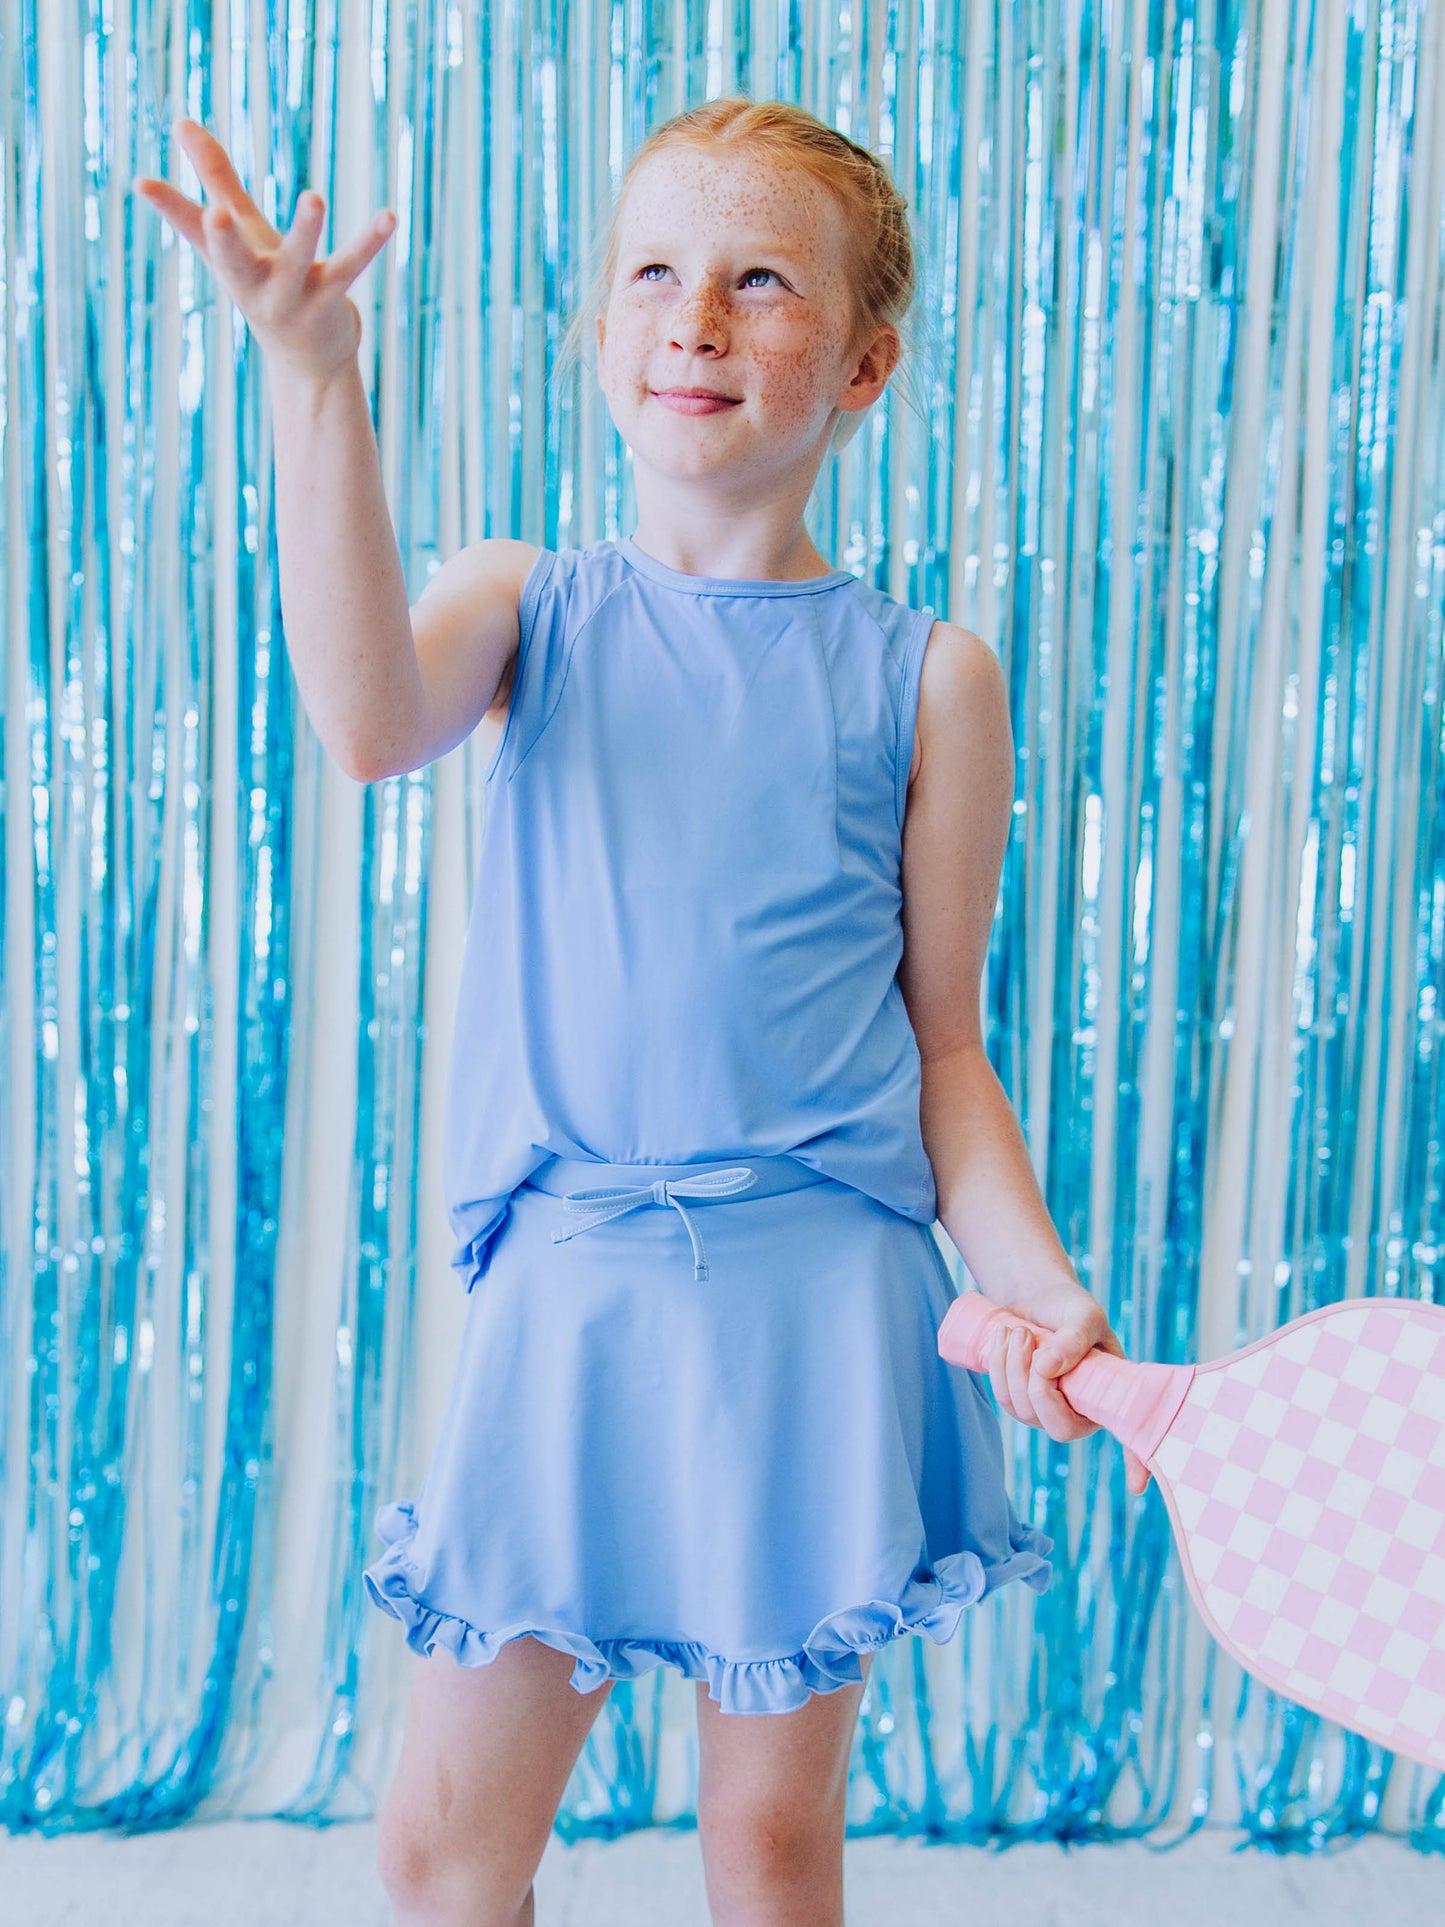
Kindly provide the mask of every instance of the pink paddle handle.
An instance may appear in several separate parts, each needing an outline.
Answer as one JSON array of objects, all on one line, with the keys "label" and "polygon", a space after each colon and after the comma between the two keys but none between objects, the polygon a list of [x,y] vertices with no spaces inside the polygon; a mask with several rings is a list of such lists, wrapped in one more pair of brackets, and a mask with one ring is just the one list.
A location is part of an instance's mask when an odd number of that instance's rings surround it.
[{"label": "pink paddle handle", "polygon": [[[1054,1381],[1075,1411],[1105,1427],[1148,1465],[1181,1408],[1196,1367],[1132,1362],[1096,1347],[1075,1366]],[[1026,1329],[1042,1340],[1053,1333],[993,1304],[981,1291],[969,1290],[954,1300],[940,1325],[937,1349],[946,1361],[975,1372],[988,1371],[987,1353],[998,1324]]]}]

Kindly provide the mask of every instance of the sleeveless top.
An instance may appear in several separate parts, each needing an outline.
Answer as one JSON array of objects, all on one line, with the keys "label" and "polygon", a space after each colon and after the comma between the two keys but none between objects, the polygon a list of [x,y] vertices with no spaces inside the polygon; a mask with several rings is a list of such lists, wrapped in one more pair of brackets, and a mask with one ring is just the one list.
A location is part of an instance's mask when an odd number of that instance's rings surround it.
[{"label": "sleeveless top", "polygon": [[625,538],[539,554],[519,596],[519,646],[505,726],[486,773],[479,872],[467,931],[446,1097],[443,1166],[456,1269],[472,1290],[518,1186],[550,1156],[630,1164],[675,1164],[785,1154],[925,1225],[936,1218],[935,1181],[920,1129],[920,1057],[896,975],[902,952],[901,837],[924,647],[934,620],[840,570],[805,581],[711,578],[671,570]]}]

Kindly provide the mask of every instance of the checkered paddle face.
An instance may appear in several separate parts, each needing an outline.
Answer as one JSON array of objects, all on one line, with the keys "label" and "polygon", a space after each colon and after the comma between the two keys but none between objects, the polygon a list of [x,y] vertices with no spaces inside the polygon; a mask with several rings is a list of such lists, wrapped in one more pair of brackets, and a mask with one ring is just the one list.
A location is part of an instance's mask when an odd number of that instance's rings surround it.
[{"label": "checkered paddle face", "polygon": [[1248,1670],[1288,1697],[1393,1750],[1445,1771],[1445,1309],[1411,1300],[1353,1299],[1308,1314],[1230,1358],[1197,1368],[1179,1413],[1150,1461],[1173,1514],[1184,1573],[1207,1626]]}]

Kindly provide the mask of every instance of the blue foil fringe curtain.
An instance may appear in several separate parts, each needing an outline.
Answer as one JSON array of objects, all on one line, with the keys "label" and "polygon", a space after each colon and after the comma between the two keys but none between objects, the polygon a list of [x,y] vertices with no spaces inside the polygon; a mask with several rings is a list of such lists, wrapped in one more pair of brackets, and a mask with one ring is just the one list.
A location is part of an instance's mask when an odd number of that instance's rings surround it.
[{"label": "blue foil fringe curtain", "polygon": [[[194,1813],[338,1820],[372,1813],[395,1757],[402,1645],[363,1599],[376,1504],[415,1482],[443,1399],[462,1304],[450,1290],[437,1155],[440,1079],[483,808],[476,746],[364,790],[324,759],[294,692],[282,635],[261,353],[208,270],[128,184],[148,172],[201,196],[170,127],[184,113],[216,132],[267,215],[287,226],[303,185],[327,196],[326,252],[387,204],[400,224],[353,294],[411,600],[455,547],[493,533],[567,546],[631,528],[630,468],[588,366],[554,392],[552,370],[608,200],[640,138],[676,110],[722,92],[793,98],[889,157],[921,249],[928,428],[891,396],[818,483],[810,532],[839,565],[989,637],[1009,670],[1020,784],[990,961],[987,1034],[1070,1254],[1134,1357],[1208,1359],[1347,1292],[1436,1297],[1441,1233],[1445,575],[1445,40],[1437,7],[1366,0],[739,5],[347,0],[0,0],[0,668],[0,1812],[11,1830],[144,1829]],[[1107,1434],[1067,1448],[1005,1419],[1019,1506],[1058,1543],[1053,1590],[1008,1589],[943,1648],[905,1639],[877,1661],[856,1733],[849,1826],[965,1839],[1179,1837],[1209,1822],[1282,1852],[1381,1827],[1440,1851],[1442,1781],[1257,1687],[1212,1644],[1190,1605],[1157,1491],[1132,1499]],[[570,1836],[687,1819],[692,1810],[691,1688],[665,1669],[615,1688],[569,1784],[558,1826]]]}]

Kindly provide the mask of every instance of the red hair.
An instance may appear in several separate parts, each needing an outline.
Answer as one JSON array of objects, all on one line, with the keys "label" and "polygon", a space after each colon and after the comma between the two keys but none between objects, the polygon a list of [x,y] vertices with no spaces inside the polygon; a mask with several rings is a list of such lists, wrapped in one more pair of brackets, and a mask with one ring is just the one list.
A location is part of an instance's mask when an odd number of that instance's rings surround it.
[{"label": "red hair", "polygon": [[[843,210],[850,246],[851,332],[849,338],[859,354],[881,327],[893,327],[903,345],[916,285],[915,259],[905,202],[881,158],[796,105],[778,100],[755,101],[743,95],[712,99],[661,124],[643,141],[629,162],[601,240],[601,256],[586,300],[566,331],[556,371],[557,380],[576,363],[584,338],[595,342],[595,318],[605,311],[616,267],[619,218],[627,191],[638,169],[651,157],[674,148],[745,148],[749,156],[784,171],[791,167],[807,174],[833,195]],[[835,428],[832,447],[839,450],[857,432],[868,410],[844,412]]]}]

